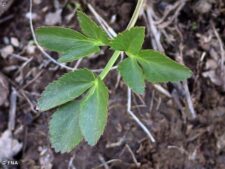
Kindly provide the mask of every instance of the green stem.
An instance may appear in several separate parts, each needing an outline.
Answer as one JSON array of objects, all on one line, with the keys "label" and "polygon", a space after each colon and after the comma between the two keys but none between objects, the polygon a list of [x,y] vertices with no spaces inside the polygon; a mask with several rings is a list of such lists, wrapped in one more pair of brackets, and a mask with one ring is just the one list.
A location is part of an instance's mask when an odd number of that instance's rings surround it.
[{"label": "green stem", "polygon": [[144,4],[144,1],[146,0],[138,0],[138,2],[136,6],[135,10],[129,23],[127,27],[127,31],[128,30],[133,27],[134,27],[134,26],[136,23],[139,15]]},{"label": "green stem", "polygon": [[[105,78],[113,66],[120,55],[121,53],[121,51],[115,51],[114,53],[105,67],[99,76],[102,80]],[[138,18],[140,12],[143,6],[144,2],[144,0],[138,0],[138,2],[136,6],[135,10],[131,19],[126,29],[128,30],[132,28],[132,26],[133,28]]]}]

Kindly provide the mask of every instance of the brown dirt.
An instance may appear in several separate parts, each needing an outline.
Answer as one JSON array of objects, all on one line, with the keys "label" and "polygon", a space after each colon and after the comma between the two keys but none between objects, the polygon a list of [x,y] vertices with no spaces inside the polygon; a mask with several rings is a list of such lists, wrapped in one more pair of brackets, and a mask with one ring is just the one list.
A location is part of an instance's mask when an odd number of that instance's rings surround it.
[{"label": "brown dirt", "polygon": [[[208,37],[213,34],[212,23],[218,28],[218,32],[224,43],[225,39],[225,7],[223,2],[215,1],[212,5],[211,10],[204,14],[199,14],[195,7],[195,2],[189,1],[183,8],[177,19],[178,28],[182,36],[178,35],[171,28],[171,34],[176,37],[175,42],[171,43],[164,39],[162,41],[168,55],[173,56],[180,44],[184,46],[183,51],[184,63],[193,70],[193,76],[188,82],[195,109],[198,116],[196,120],[191,120],[189,112],[186,108],[182,92],[173,84],[163,85],[171,91],[179,93],[182,109],[178,108],[176,100],[168,98],[161,94],[149,83],[144,98],[147,107],[132,109],[152,132],[157,141],[155,144],[151,143],[145,134],[126,112],[126,87],[122,81],[116,89],[117,73],[114,71],[105,79],[110,91],[109,119],[105,132],[95,148],[83,143],[70,154],[56,154],[51,148],[48,137],[48,122],[50,118],[51,112],[40,113],[35,110],[36,101],[47,84],[65,72],[53,64],[48,62],[37,49],[32,53],[27,52],[26,48],[32,41],[28,20],[25,16],[29,7],[28,1],[22,0],[16,2],[3,17],[13,15],[12,19],[0,24],[0,49],[7,45],[7,38],[15,37],[20,41],[20,46],[14,48],[14,53],[33,60],[24,66],[24,61],[19,60],[14,57],[0,58],[0,72],[6,76],[10,84],[10,90],[13,86],[18,92],[16,127],[14,135],[23,145],[23,150],[13,158],[20,161],[20,167],[11,166],[8,168],[33,169],[41,168],[40,161],[44,159],[53,164],[53,169],[66,169],[72,156],[74,156],[73,164],[78,169],[88,169],[97,167],[102,164],[100,157],[107,161],[114,159],[116,160],[108,165],[113,169],[225,169],[225,91],[222,85],[214,84],[209,77],[204,77],[203,72],[207,71],[207,65],[209,60],[214,58],[219,49],[218,41],[214,38],[204,42],[204,37]],[[91,3],[108,23],[113,15],[117,16],[116,22],[109,24],[118,32],[124,30],[135,6],[135,0],[80,0],[81,7],[89,13],[86,6],[87,2]],[[42,1],[41,5],[34,4],[34,13],[38,14],[34,22],[35,28],[44,24],[44,18],[48,12],[54,11],[54,5],[49,1]],[[104,55],[91,59],[85,59],[79,67],[99,68],[103,67],[111,55],[111,51],[107,51]],[[0,133],[6,130],[8,121],[9,100],[4,105],[0,106]],[[77,20],[73,19],[67,23],[65,17],[73,11],[65,6],[63,13],[62,24],[69,27],[78,28]],[[160,15],[165,6],[174,1],[165,0],[154,4]],[[136,166],[128,147],[132,150],[140,166]],[[139,98],[134,95],[133,105],[141,104]],[[150,38],[146,37],[145,47],[150,48]],[[139,19],[138,25],[145,25],[144,19]],[[201,62],[200,59],[203,52],[207,53]],[[29,84],[39,73],[41,74],[35,81]],[[69,0],[69,2],[78,2],[75,0]],[[50,53],[55,57],[56,53]]]}]

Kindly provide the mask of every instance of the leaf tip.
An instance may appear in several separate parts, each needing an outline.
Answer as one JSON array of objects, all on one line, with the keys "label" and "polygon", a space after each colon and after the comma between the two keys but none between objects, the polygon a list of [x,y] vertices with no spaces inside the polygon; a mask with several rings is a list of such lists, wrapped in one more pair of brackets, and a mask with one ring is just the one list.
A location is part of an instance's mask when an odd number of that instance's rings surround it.
[{"label": "leaf tip", "polygon": [[38,111],[39,111],[43,112],[47,110],[46,107],[41,98],[39,98],[37,103],[37,107]]}]

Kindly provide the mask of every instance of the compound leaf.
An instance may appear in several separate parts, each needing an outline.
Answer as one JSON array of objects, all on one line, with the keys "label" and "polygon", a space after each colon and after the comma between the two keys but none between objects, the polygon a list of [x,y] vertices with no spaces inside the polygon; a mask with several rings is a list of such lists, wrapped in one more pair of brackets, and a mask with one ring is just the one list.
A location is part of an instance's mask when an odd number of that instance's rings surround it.
[{"label": "compound leaf", "polygon": [[136,60],[137,59],[131,58],[126,58],[119,66],[119,71],[122,76],[122,77],[125,82],[134,92],[142,94],[144,93],[145,87],[144,76],[141,68],[138,64]]},{"label": "compound leaf", "polygon": [[105,45],[103,44],[108,44],[109,42],[108,36],[107,35],[105,31],[104,31],[93,21],[84,13],[80,11],[78,11],[78,18],[81,29],[84,34],[90,38],[95,40],[98,41],[100,46]]},{"label": "compound leaf", "polygon": [[113,40],[112,41],[110,46],[114,49],[117,50],[122,51],[126,51],[124,52],[135,54],[139,52],[142,46],[144,41],[145,31],[144,27],[135,27],[121,33]]},{"label": "compound leaf", "polygon": [[147,80],[154,83],[165,82],[174,82],[184,80],[190,77],[192,73],[188,68],[183,65],[179,64],[173,60],[161,53],[156,51],[150,50],[143,50],[139,52],[138,57],[136,57],[142,68],[146,79]]},{"label": "compound leaf", "polygon": [[85,69],[81,69],[76,71],[67,73],[46,87],[46,88],[38,102],[38,106],[41,111],[45,111],[50,109],[68,102],[78,97],[93,85],[93,80],[94,82],[95,77],[91,71]]},{"label": "compound leaf", "polygon": [[72,101],[58,108],[58,110],[52,115],[52,119],[50,120],[49,127],[50,139],[52,146],[55,150],[57,152],[65,153],[66,152],[73,151],[71,150],[82,141],[83,137],[79,127],[79,117],[80,103],[77,101]]},{"label": "compound leaf", "polygon": [[95,85],[89,90],[88,94],[81,103],[81,107],[80,116],[79,122],[81,131],[85,139],[88,143],[90,145],[95,145],[104,131],[104,129],[106,125],[108,113],[107,111],[108,101],[108,90],[103,81],[99,78],[95,80]]}]

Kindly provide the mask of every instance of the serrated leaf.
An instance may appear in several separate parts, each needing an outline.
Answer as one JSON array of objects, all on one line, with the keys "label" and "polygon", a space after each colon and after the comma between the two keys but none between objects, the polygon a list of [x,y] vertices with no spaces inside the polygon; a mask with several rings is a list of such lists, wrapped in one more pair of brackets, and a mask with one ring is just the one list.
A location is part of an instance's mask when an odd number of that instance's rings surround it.
[{"label": "serrated leaf", "polygon": [[80,33],[71,29],[59,27],[44,27],[37,29],[36,33],[38,41],[43,47],[53,51],[59,52],[63,54],[59,59],[60,62],[67,62],[76,60],[89,55],[100,51],[100,50],[96,41],[92,39],[87,38],[87,37]]},{"label": "serrated leaf", "polygon": [[58,52],[66,52],[71,49],[78,45],[82,42],[84,43],[89,40],[85,36],[78,32],[68,28],[56,27],[41,27],[36,30],[37,39],[40,44],[44,47],[50,50]]},{"label": "serrated leaf", "polygon": [[103,30],[93,21],[84,13],[80,11],[78,11],[78,18],[81,29],[84,34],[90,38],[94,39],[99,42],[100,46],[106,44],[108,44],[109,40],[107,35],[105,31]]},{"label": "serrated leaf", "polygon": [[95,85],[89,90],[88,94],[81,103],[81,110],[79,122],[81,131],[85,139],[88,143],[90,145],[95,145],[104,131],[106,125],[108,113],[107,111],[108,101],[108,90],[103,81],[99,78],[95,80]]},{"label": "serrated leaf", "polygon": [[144,50],[140,51],[137,57],[134,57],[137,59],[141,66],[143,70],[143,72],[147,80],[154,83],[165,82],[174,82],[184,80],[190,77],[192,73],[191,73],[190,69],[189,69],[183,65],[179,64],[173,60],[161,53],[157,51],[149,50]]},{"label": "serrated leaf", "polygon": [[58,110],[52,115],[52,119],[50,120],[49,127],[50,139],[52,146],[55,150],[56,152],[60,152],[63,153],[72,151],[83,139],[82,133],[81,133],[79,125],[79,118],[80,102],[76,101],[72,101],[58,108]]},{"label": "serrated leaf", "polygon": [[126,58],[119,66],[119,71],[122,76],[122,77],[125,82],[134,92],[142,94],[144,93],[145,87],[144,76],[141,68],[138,64],[136,60],[132,58]]},{"label": "serrated leaf", "polygon": [[61,77],[57,80],[47,86],[41,97],[38,102],[38,106],[41,111],[45,111],[53,108],[68,102],[78,97],[93,85],[93,80],[94,82],[95,77],[92,72],[89,71],[85,69],[81,69],[76,71],[67,73]]},{"label": "serrated leaf", "polygon": [[58,61],[63,62],[69,62],[80,59],[81,58],[88,56],[94,53],[96,53],[100,51],[99,47],[96,46],[92,43],[81,43],[69,51],[65,54],[60,56],[60,59],[59,57]]},{"label": "serrated leaf", "polygon": [[123,51],[130,53],[135,54],[139,52],[142,46],[144,41],[145,31],[144,27],[135,27],[121,33],[113,40],[112,41],[110,46],[114,49],[116,50]]}]

